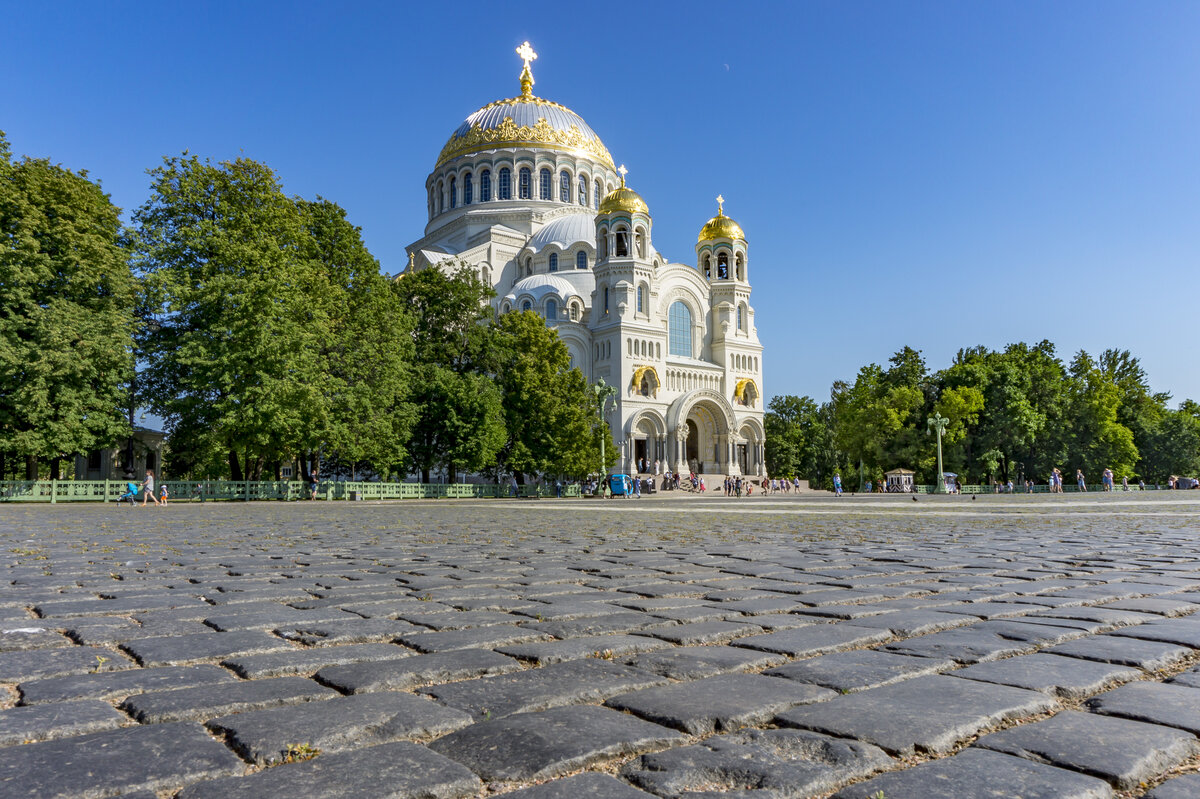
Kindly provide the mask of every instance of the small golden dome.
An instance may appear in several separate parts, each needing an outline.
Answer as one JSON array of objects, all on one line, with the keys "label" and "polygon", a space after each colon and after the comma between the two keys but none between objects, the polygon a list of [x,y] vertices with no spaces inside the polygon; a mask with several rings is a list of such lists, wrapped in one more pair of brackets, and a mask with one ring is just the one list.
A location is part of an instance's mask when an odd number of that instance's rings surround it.
[{"label": "small golden dome", "polygon": [[621,183],[619,187],[605,196],[599,207],[598,212],[602,214],[624,211],[630,213],[641,213],[649,215],[648,206],[638,193],[626,187],[624,174],[628,171],[622,165],[618,170],[621,174]]},{"label": "small golden dome", "polygon": [[697,239],[698,243],[710,240],[725,239],[745,241],[745,236],[741,227],[733,220],[723,214],[723,197],[718,197],[718,215],[712,218],[704,225]]}]

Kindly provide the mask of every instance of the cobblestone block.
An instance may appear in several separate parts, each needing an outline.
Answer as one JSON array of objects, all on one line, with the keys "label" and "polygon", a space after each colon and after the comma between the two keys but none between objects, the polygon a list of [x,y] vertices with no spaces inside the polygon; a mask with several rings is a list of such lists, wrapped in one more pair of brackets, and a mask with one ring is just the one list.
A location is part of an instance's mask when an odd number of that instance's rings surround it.
[{"label": "cobblestone block", "polygon": [[609,699],[605,704],[613,708],[631,712],[650,721],[675,728],[694,735],[733,730],[746,726],[764,723],[778,713],[794,706],[827,700],[837,695],[834,691],[807,684],[756,675],[733,674],[633,692]]},{"label": "cobblestone block", "polygon": [[809,656],[880,643],[893,637],[891,631],[858,626],[848,623],[811,625],[791,630],[741,638],[733,642],[733,646],[751,648],[796,657]]},{"label": "cobblestone block", "polygon": [[684,646],[725,643],[742,637],[763,633],[763,628],[755,624],[727,621],[709,621],[679,624],[647,632],[665,641]]},{"label": "cobblestone block", "polygon": [[445,704],[464,710],[476,718],[496,718],[516,713],[536,711],[564,705],[600,701],[620,693],[662,684],[667,681],[658,675],[599,659],[571,661],[509,674],[485,677],[422,689],[422,693],[427,693]]},{"label": "cobblestone block", "polygon": [[223,664],[244,678],[249,679],[295,675],[310,674],[325,666],[349,663],[389,660],[413,656],[413,651],[392,644],[358,644],[354,645],[320,647],[296,651],[282,651],[256,655],[241,656],[225,660]]},{"label": "cobblestone block", "polygon": [[868,649],[859,651],[836,653],[790,663],[767,670],[764,674],[822,686],[846,693],[887,685],[920,676],[936,674],[953,668],[956,664],[949,658],[924,658]]},{"label": "cobblestone block", "polygon": [[436,737],[464,727],[471,723],[471,717],[467,714],[406,693],[387,692],[335,698],[325,701],[235,714],[212,719],[205,724],[214,733],[225,736],[231,746],[247,760],[259,764],[279,761],[285,758],[289,746],[305,744],[327,753],[363,748],[399,740],[415,740]]},{"label": "cobblestone block", "polygon": [[551,640],[550,636],[536,630],[510,626],[498,626],[436,632],[420,632],[403,634],[398,638],[402,643],[424,653],[433,653],[464,649],[490,648],[533,641],[546,641]]},{"label": "cobblestone block", "polygon": [[1065,711],[1051,718],[984,736],[976,742],[976,746],[1054,765],[1104,779],[1118,789],[1131,789],[1144,781],[1169,770],[1200,751],[1200,741],[1193,735],[1170,728],[1096,714]]},{"label": "cobblestone block", "polygon": [[1144,673],[1134,668],[1043,653],[1038,653],[991,662],[976,664],[954,672],[954,676],[1034,690],[1072,700],[1078,700],[1125,682],[1141,677]]},{"label": "cobblestone block", "polygon": [[542,665],[593,657],[609,659],[631,654],[659,650],[669,647],[669,642],[651,637],[632,635],[612,635],[574,638],[558,641],[519,644],[497,647],[496,651],[512,657]]},{"label": "cobblestone block", "polygon": [[319,670],[315,676],[318,681],[348,693],[356,694],[365,692],[407,690],[426,684],[435,684],[518,671],[521,667],[518,661],[489,650],[465,649],[448,652],[416,656],[399,660],[329,666]]},{"label": "cobblestone block", "polygon": [[179,799],[266,799],[270,797],[302,797],[310,799],[462,799],[475,795],[482,787],[480,781],[466,768],[421,746],[407,742],[396,742],[345,753],[322,755],[307,761],[274,767],[245,777],[223,778],[195,784],[180,792]]},{"label": "cobblestone block", "polygon": [[27,618],[8,622],[0,622],[0,653],[14,651],[67,647],[73,645],[72,641],[52,627]]},{"label": "cobblestone block", "polygon": [[273,628],[275,633],[285,639],[302,643],[308,646],[329,646],[362,643],[383,643],[397,640],[401,635],[412,632],[416,632],[420,629],[407,622],[384,619],[353,618],[339,621],[314,624],[306,623]]},{"label": "cobblestone block", "polygon": [[114,650],[87,646],[75,646],[66,648],[26,650],[0,653],[0,681],[13,682],[103,671],[111,671],[135,667],[133,663],[122,653]]},{"label": "cobblestone block", "polygon": [[777,721],[781,724],[857,739],[877,745],[892,754],[906,756],[916,752],[943,753],[989,727],[1008,720],[1030,716],[1056,708],[1058,702],[1037,692],[937,675],[916,678],[895,684],[838,697],[823,703],[798,707],[778,714]]},{"label": "cobblestone block", "polygon": [[259,631],[240,631],[236,632],[221,632],[176,636],[163,636],[133,640],[123,644],[122,648],[134,657],[143,666],[164,666],[187,665],[208,660],[216,661],[237,656],[257,654],[282,650],[296,650],[284,641],[272,635]]},{"label": "cobblestone block", "polygon": [[1133,666],[1151,671],[1169,666],[1191,656],[1191,649],[1169,644],[1119,637],[1109,634],[1104,634],[1064,643],[1042,650],[1047,654],[1054,654],[1115,664]]},{"label": "cobblestone block", "polygon": [[574,706],[512,716],[478,723],[434,741],[429,748],[467,766],[485,780],[538,780],[589,767],[612,758],[656,751],[684,740],[681,735],[665,728],[607,708],[588,706]]},{"label": "cobblestone block", "polygon": [[1190,774],[1170,779],[1164,782],[1144,795],[1141,799],[1196,799],[1200,794],[1200,774]]},{"label": "cobblestone block", "polygon": [[1200,618],[1173,618],[1171,619],[1162,619],[1114,631],[1110,635],[1134,638],[1189,647],[1193,649],[1200,649]]},{"label": "cobblestone block", "polygon": [[878,747],[800,730],[754,730],[709,738],[700,745],[682,747],[643,756],[622,768],[622,776],[658,796],[679,799],[686,797],[730,795],[734,796],[795,797],[826,793],[851,780],[864,777],[893,763]]},{"label": "cobblestone block", "polygon": [[118,727],[129,720],[106,703],[93,700],[84,700],[45,705],[13,708],[0,711],[0,746],[34,742],[90,733]]},{"label": "cobblestone block", "polygon": [[1098,779],[1051,766],[981,749],[968,749],[952,757],[932,761],[901,771],[889,773],[842,789],[832,799],[993,799],[1111,799],[1113,792],[1107,783]]},{"label": "cobblestone block", "polygon": [[595,617],[578,619],[569,621],[535,622],[525,625],[529,628],[537,630],[560,639],[586,636],[637,632],[672,626],[676,623],[658,618],[645,613],[629,612],[617,612]]},{"label": "cobblestone block", "polygon": [[191,781],[239,773],[245,766],[233,753],[208,735],[201,725],[190,723],[153,726],[138,726],[6,749],[0,760],[0,794],[9,799],[45,799],[49,797],[80,799],[171,788]]},{"label": "cobblestone block", "polygon": [[307,679],[296,677],[281,678],[205,686],[139,694],[127,698],[119,707],[138,721],[144,723],[160,723],[184,720],[202,720],[225,714],[266,708],[280,705],[326,699],[337,696],[336,692]]},{"label": "cobblestone block", "polygon": [[216,665],[204,665],[143,669],[130,669],[113,672],[92,673],[21,682],[18,686],[23,706],[86,699],[115,700],[139,693],[233,682],[235,678],[227,671]]},{"label": "cobblestone block", "polygon": [[1087,705],[1096,713],[1118,716],[1138,721],[1175,727],[1200,735],[1200,690],[1180,685],[1146,682],[1129,684],[1088,700]]},{"label": "cobblestone block", "polygon": [[652,799],[652,795],[631,786],[607,774],[591,772],[587,772],[504,794],[504,799]]}]

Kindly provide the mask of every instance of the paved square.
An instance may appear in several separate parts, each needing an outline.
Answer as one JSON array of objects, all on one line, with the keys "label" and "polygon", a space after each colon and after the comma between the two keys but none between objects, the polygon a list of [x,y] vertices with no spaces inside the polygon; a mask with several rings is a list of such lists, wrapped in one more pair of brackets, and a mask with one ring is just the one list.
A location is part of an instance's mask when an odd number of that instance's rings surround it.
[{"label": "paved square", "polygon": [[1085,496],[936,497],[648,497],[642,500],[490,500],[378,503],[175,504],[165,508],[0,504],[0,795],[32,797],[387,796],[467,799],[523,791],[530,797],[742,796],[781,797],[937,796],[1158,797],[1191,790],[1200,752],[1200,496],[1165,492]]}]

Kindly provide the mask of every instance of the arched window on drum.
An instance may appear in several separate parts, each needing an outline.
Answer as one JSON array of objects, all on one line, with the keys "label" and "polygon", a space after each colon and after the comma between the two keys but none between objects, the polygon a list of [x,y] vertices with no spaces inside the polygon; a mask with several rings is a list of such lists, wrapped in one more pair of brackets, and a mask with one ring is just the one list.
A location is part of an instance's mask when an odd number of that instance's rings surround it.
[{"label": "arched window on drum", "polygon": [[491,200],[491,171],[485,168],[481,173],[480,178],[480,202],[487,202]]},{"label": "arched window on drum", "polygon": [[511,172],[509,168],[505,167],[500,169],[498,176],[498,187],[497,196],[499,200],[511,200]]},{"label": "arched window on drum", "polygon": [[587,269],[588,266],[587,261],[587,253],[581,250],[576,254],[576,265],[577,269]]},{"label": "arched window on drum", "polygon": [[578,181],[578,204],[586,207],[588,203],[588,178],[584,175],[580,175]]},{"label": "arched window on drum", "polygon": [[676,301],[670,306],[668,316],[669,354],[692,358],[692,314],[690,309],[683,301]]},{"label": "arched window on drum", "polygon": [[551,173],[549,169],[542,169],[540,172],[540,189],[539,198],[542,200],[551,200]]},{"label": "arched window on drum", "polygon": [[558,316],[558,310],[556,301],[552,299],[548,299],[545,304],[545,318],[549,321],[557,320]]},{"label": "arched window on drum", "polygon": [[[549,256],[549,272],[558,272],[558,255],[555,253],[551,253]],[[740,314],[740,308],[739,311]]]},{"label": "arched window on drum", "polygon": [[569,203],[571,199],[570,195],[571,191],[571,177],[568,171],[564,170],[560,172],[560,202]]},{"label": "arched window on drum", "polygon": [[527,167],[522,167],[519,171],[519,199],[532,199],[532,170]]}]

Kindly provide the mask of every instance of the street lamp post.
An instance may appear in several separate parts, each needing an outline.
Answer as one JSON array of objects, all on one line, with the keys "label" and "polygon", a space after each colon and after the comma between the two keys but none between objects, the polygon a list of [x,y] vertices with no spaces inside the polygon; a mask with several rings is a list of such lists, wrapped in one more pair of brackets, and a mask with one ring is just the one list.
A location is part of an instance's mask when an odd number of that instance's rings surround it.
[{"label": "street lamp post", "polygon": [[[617,390],[615,386],[607,385],[602,377],[592,388],[599,406],[602,424],[607,425],[607,407],[609,400],[616,396]],[[601,486],[603,486],[606,476],[605,436],[601,435]]]},{"label": "street lamp post", "polygon": [[936,414],[928,419],[928,427],[929,431],[936,431],[937,441],[937,478],[934,488],[934,493],[946,493],[943,470],[942,447],[941,440],[949,420],[941,416],[940,412],[934,412]]}]

